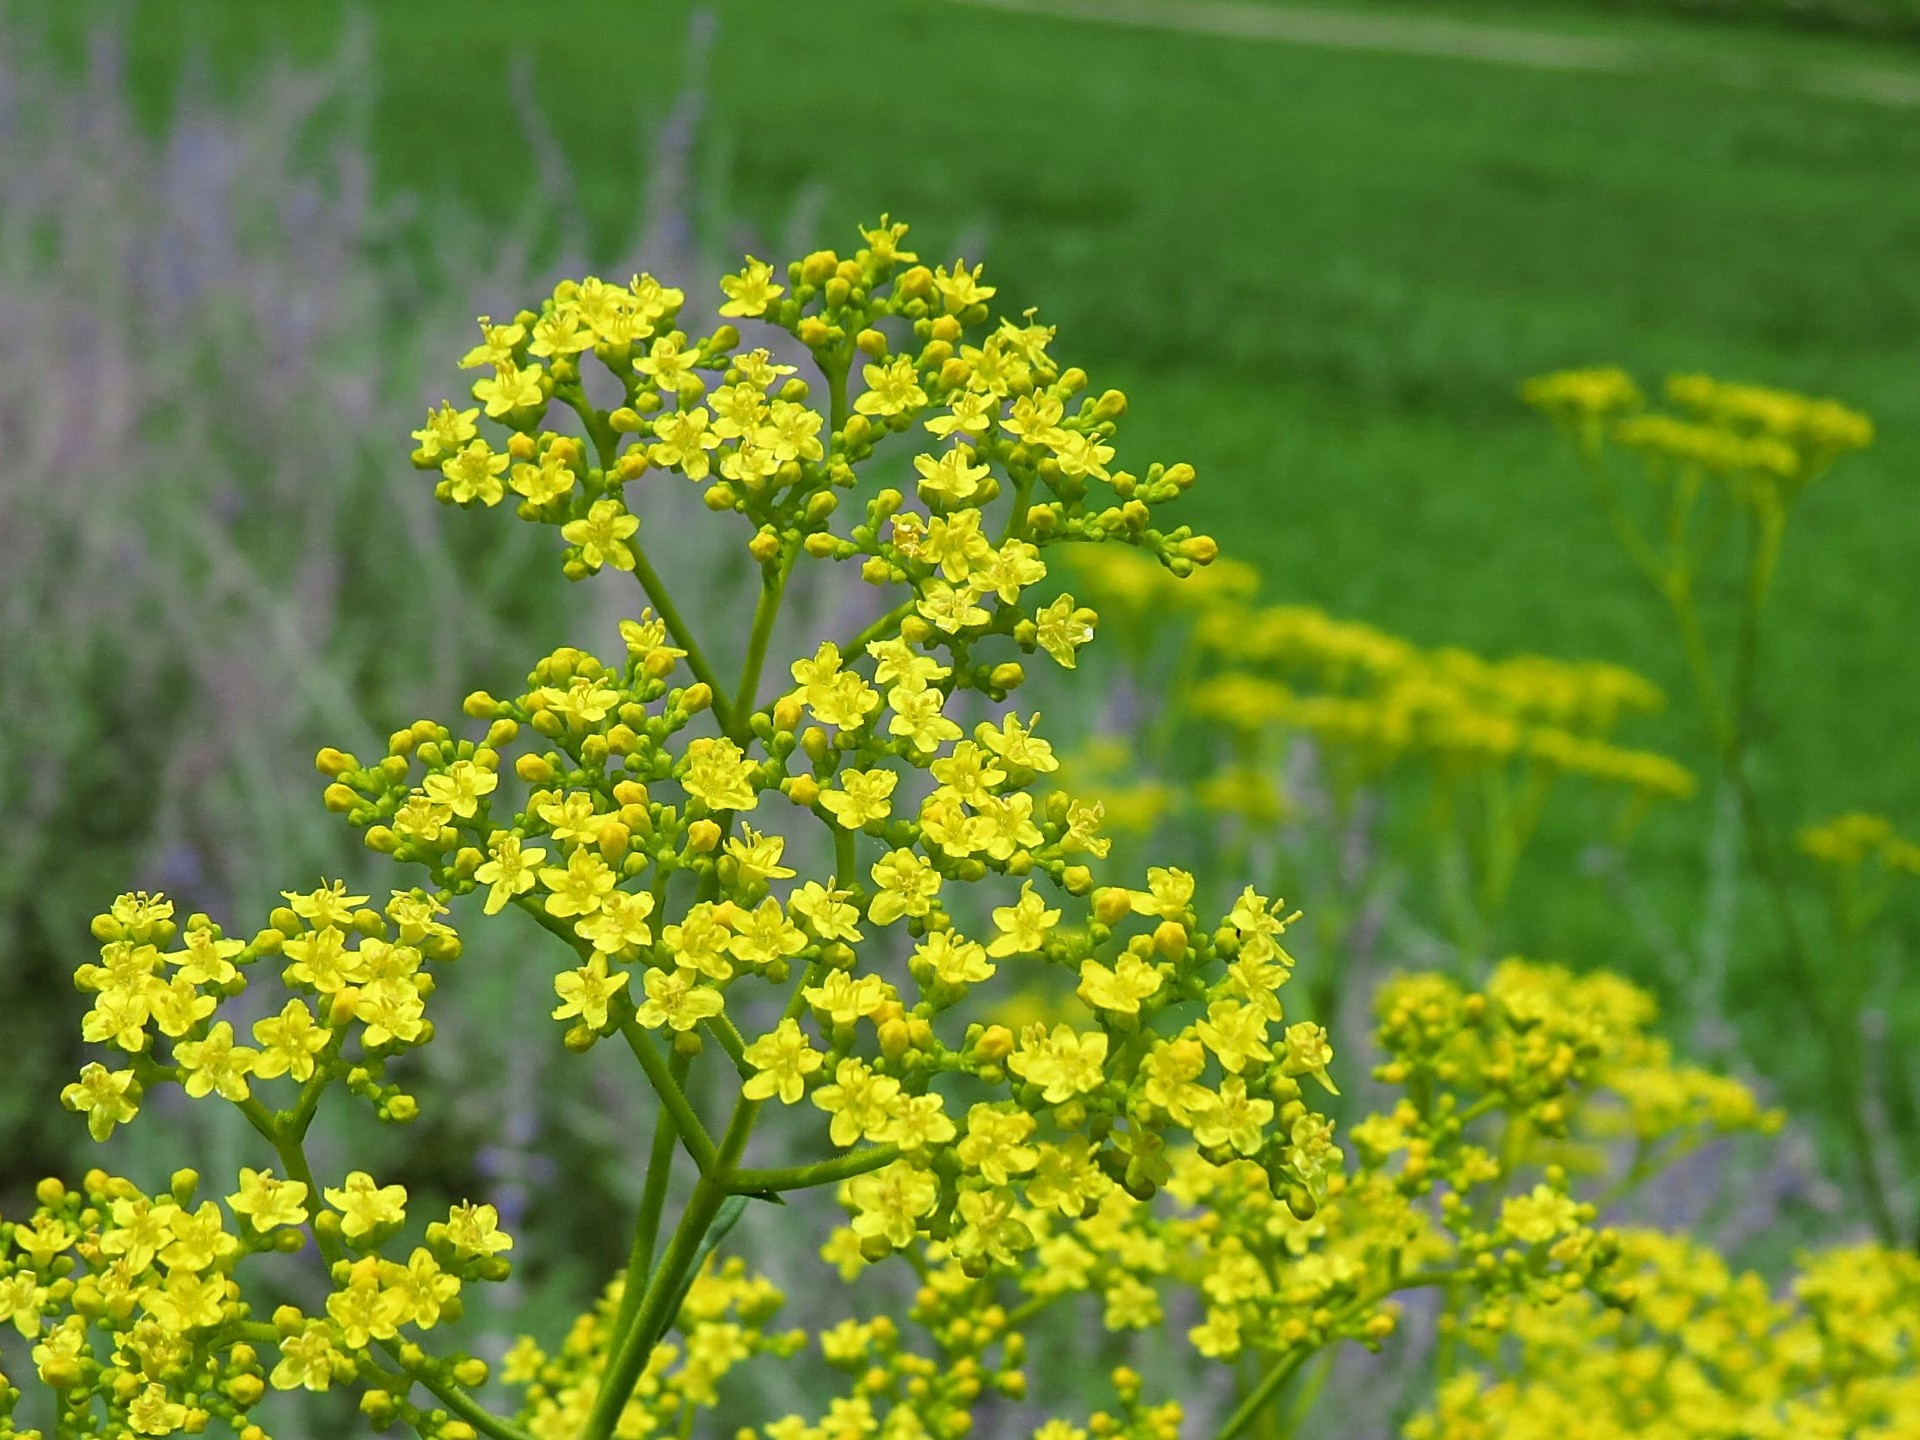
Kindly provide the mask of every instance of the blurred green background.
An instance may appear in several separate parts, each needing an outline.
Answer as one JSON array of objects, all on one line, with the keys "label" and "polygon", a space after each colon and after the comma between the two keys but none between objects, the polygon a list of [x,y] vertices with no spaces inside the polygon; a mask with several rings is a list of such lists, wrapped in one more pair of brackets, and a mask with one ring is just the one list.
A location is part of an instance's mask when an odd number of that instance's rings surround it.
[{"label": "blurred green background", "polygon": [[[2,795],[31,833],[0,858],[0,985],[11,1036],[0,1196],[82,1153],[51,1097],[76,1064],[77,997],[56,988],[86,947],[86,918],[122,887],[159,884],[228,910],[361,862],[318,809],[307,761],[317,743],[356,745],[513,675],[570,631],[549,556],[428,504],[404,457],[419,405],[449,389],[476,309],[513,310],[563,271],[650,260],[671,279],[703,284],[740,249],[781,256],[840,241],[884,210],[911,222],[923,256],[984,259],[1008,309],[1038,305],[1070,357],[1131,396],[1130,454],[1195,463],[1189,518],[1265,575],[1265,599],[1316,604],[1431,645],[1609,659],[1653,675],[1677,703],[1635,736],[1708,768],[1660,615],[1604,531],[1569,453],[1515,395],[1524,377],[1561,366],[1619,363],[1648,382],[1684,370],[1832,395],[1871,414],[1881,438],[1804,497],[1775,599],[1759,715],[1760,785],[1788,822],[1863,807],[1920,825],[1914,546],[1920,513],[1920,11],[1909,1],[1296,7],[1197,0],[783,3],[552,0],[543,6],[152,0],[135,5],[14,2],[0,23],[10,166],[0,193],[0,303],[18,366],[175,366],[121,421],[132,449],[71,450],[87,384],[0,399],[0,534],[10,527]],[[544,990],[475,978],[470,1048],[441,1079],[472,1092],[409,1161],[450,1186],[485,1141],[478,1183],[530,1188],[578,1170],[589,1205],[624,1206],[619,1126],[596,1085],[488,1053],[488,1026]],[[1550,834],[1513,909],[1511,944],[1679,987],[1582,864],[1579,834]],[[1740,949],[1727,1017],[1791,1102],[1801,1013],[1764,943]],[[1636,852],[1648,893],[1682,925],[1702,886],[1705,800],[1663,813]],[[574,1085],[571,1117],[499,1144],[487,1095]],[[533,1253],[564,1297],[594,1270],[592,1214]],[[207,522],[231,540],[224,560],[180,538]]]}]

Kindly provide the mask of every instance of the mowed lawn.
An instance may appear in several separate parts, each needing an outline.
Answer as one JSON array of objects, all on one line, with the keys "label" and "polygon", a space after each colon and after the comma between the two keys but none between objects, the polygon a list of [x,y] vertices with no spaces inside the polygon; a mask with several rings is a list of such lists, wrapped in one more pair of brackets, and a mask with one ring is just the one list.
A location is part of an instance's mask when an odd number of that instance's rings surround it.
[{"label": "mowed lawn", "polygon": [[[1614,550],[1567,454],[1514,394],[1525,376],[1559,366],[1618,362],[1650,380],[1684,369],[1831,394],[1872,413],[1882,438],[1804,498],[1774,606],[1764,705],[1766,787],[1784,816],[1877,807],[1920,831],[1920,658],[1913,647],[1920,598],[1920,111],[1768,86],[1765,67],[1802,58],[1920,71],[1920,53],[1861,43],[1515,10],[1491,19],[1664,45],[1675,61],[1640,74],[1574,73],[1427,55],[1324,49],[1013,13],[934,0],[721,3],[696,163],[698,225],[716,253],[746,236],[771,249],[800,221],[808,243],[841,243],[882,209],[909,220],[927,256],[987,258],[1004,305],[1035,305],[1062,330],[1058,349],[1133,396],[1125,458],[1189,458],[1200,470],[1190,517],[1265,571],[1270,597],[1320,604],[1433,644],[1607,658],[1642,667],[1683,697],[1660,617]],[[379,183],[469,213],[517,214],[534,164],[505,87],[511,53],[522,53],[598,235],[625,234],[644,182],[639,162],[682,82],[689,11],[683,0],[557,0],[535,7],[413,0],[370,8]],[[330,54],[342,8],[329,2],[273,11],[242,0],[145,0],[131,31],[133,66],[156,106],[184,48],[206,46],[224,77],[278,49]],[[1578,920],[1544,906],[1526,939],[1543,948],[1593,941],[1605,920],[1589,906]],[[1697,811],[1651,837],[1660,868],[1691,871],[1704,821]],[[1725,85],[1688,60],[1751,60],[1760,82]],[[1677,717],[1640,734],[1685,749],[1699,738]]]}]

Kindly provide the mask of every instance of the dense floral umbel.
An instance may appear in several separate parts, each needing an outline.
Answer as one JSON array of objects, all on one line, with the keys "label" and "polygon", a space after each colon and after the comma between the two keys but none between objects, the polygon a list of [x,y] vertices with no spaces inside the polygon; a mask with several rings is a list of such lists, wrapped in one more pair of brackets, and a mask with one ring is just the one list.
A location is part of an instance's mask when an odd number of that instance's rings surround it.
[{"label": "dense floral umbel", "polygon": [[[582,1440],[694,1433],[701,1412],[767,1392],[732,1375],[813,1348],[847,1383],[797,1414],[749,1411],[764,1440],[959,1438],[1028,1386],[1027,1333],[1057,1300],[1091,1294],[1116,1333],[1161,1327],[1173,1290],[1194,1291],[1204,1318],[1182,1338],[1200,1355],[1261,1367],[1219,1435],[1241,1435],[1307,1357],[1344,1338],[1377,1345],[1395,1328],[1394,1291],[1442,1285],[1453,1329],[1491,1336],[1566,1295],[1629,1304],[1620,1251],[1576,1182],[1600,1149],[1631,1142],[1633,1180],[1705,1135],[1771,1123],[1741,1087],[1671,1063],[1643,996],[1618,982],[1514,963],[1477,994],[1436,976],[1396,980],[1381,996],[1381,1078],[1397,1097],[1339,1149],[1321,1097],[1336,1093],[1327,1031],[1286,1009],[1288,908],[1249,887],[1219,892],[1172,864],[1119,873],[1098,805],[1066,791],[1038,715],[1008,704],[1033,656],[1071,671],[1097,620],[1048,571],[1058,544],[1123,544],[1177,578],[1214,559],[1214,543],[1155,516],[1193,482],[1186,465],[1121,469],[1114,436],[1126,402],[1054,360],[1046,326],[992,319],[979,268],[919,266],[884,219],[850,258],[822,251],[780,271],[754,259],[723,283],[722,324],[701,334],[681,328],[682,294],[652,279],[571,282],[508,322],[483,321],[470,407],[439,406],[414,438],[442,499],[556,528],[566,575],[630,571],[644,591],[612,657],[558,649],[512,695],[472,694],[461,727],[425,719],[394,733],[378,759],[321,751],[325,804],[421,882],[377,907],[337,882],[295,892],[246,940],[148,895],[125,896],[95,923],[102,956],[75,978],[94,998],[85,1034],[102,1049],[64,1098],[104,1138],[159,1084],[238,1108],[262,1143],[221,1207],[183,1170],[160,1195],[94,1172],[75,1191],[48,1181],[30,1220],[0,1227],[0,1314],[29,1339],[62,1436],[172,1435],[221,1423],[263,1440],[252,1410],[271,1390],[353,1388],[369,1421],[441,1440]],[[303,1142],[321,1105],[343,1088],[389,1123],[414,1117],[392,1062],[432,1039],[433,972],[461,951],[445,917],[457,899],[487,918],[512,909],[549,933],[554,1038],[577,1052],[614,1040],[659,1103],[625,1270],[560,1342],[520,1341],[499,1377],[521,1393],[511,1420],[476,1399],[489,1367],[427,1333],[460,1318],[465,1285],[507,1276],[510,1241],[485,1203],[420,1226],[404,1189],[362,1169],[317,1177]],[[905,1313],[851,1317],[814,1335],[771,1328],[783,1296],[719,1248],[747,1206],[815,1187],[836,1194],[846,1213],[823,1258],[849,1280],[885,1264],[917,1282]],[[648,489],[691,482],[733,523],[763,582],[735,680],[726,685],[648,559]],[[806,562],[848,564],[883,595],[864,629],[810,638],[765,678],[789,577]],[[1177,1440],[1186,1412],[1123,1365],[1036,1437]],[[251,1255],[318,1252],[326,1299],[257,1319],[240,1278]],[[1639,692],[1605,676],[1574,690],[1540,671],[1519,719],[1604,728]],[[1461,692],[1508,693],[1504,672],[1446,662]],[[747,1164],[760,1119],[773,1113],[785,1164]],[[805,354],[824,384],[825,407],[784,356]],[[236,1003],[265,967],[283,993]],[[1008,1024],[1035,989],[1054,1015]]]},{"label": "dense floral umbel", "polygon": [[1784,1297],[1774,1297],[1759,1275],[1733,1272],[1711,1251],[1680,1236],[1631,1231],[1620,1238],[1630,1306],[1612,1309],[1581,1296],[1547,1308],[1528,1303],[1515,1309],[1506,1346],[1486,1345],[1487,1370],[1466,1371],[1442,1386],[1433,1410],[1407,1426],[1407,1440],[1758,1440],[1909,1440],[1920,1432],[1920,1376],[1914,1368],[1920,1340],[1920,1259],[1872,1246],[1839,1250],[1807,1260]]}]

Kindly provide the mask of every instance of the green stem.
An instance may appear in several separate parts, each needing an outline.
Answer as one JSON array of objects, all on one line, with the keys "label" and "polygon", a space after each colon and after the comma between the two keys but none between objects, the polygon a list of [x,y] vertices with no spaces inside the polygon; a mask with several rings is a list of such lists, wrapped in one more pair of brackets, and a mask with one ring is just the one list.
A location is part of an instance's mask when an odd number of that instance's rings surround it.
[{"label": "green stem", "polygon": [[827,381],[829,393],[829,428],[834,434],[843,431],[849,417],[848,385],[853,353],[852,345],[846,345],[836,352],[831,365],[816,353],[815,359]]},{"label": "green stem", "polygon": [[714,1173],[717,1161],[715,1146],[670,1070],[668,1062],[662,1059],[650,1036],[634,1017],[628,1016],[620,1025],[621,1032],[672,1120],[682,1143],[704,1178]]},{"label": "green stem", "polygon": [[736,1169],[726,1175],[725,1184],[732,1193],[755,1193],[804,1189],[836,1182],[880,1168],[897,1158],[900,1152],[895,1145],[879,1145],[855,1151],[826,1160],[798,1166],[770,1169]]},{"label": "green stem", "polygon": [[685,651],[687,664],[696,679],[707,685],[712,694],[712,705],[723,730],[731,731],[731,714],[725,690],[647,556],[638,537],[629,537],[628,544],[635,558],[635,575],[678,647]]},{"label": "green stem", "polygon": [[866,646],[871,642],[882,638],[897,628],[901,621],[914,612],[916,601],[906,601],[894,607],[875,620],[840,647],[841,655],[851,658],[865,653]]},{"label": "green stem", "polygon": [[[674,1147],[678,1131],[663,1101],[652,1141],[646,1177],[619,1308],[610,1333],[616,1337],[625,1335],[642,1301],[642,1285],[633,1278],[650,1273],[671,1172]],[[683,1088],[693,1057],[675,1051],[668,1061],[669,1074]]]},{"label": "green stem", "polygon": [[774,564],[763,568],[762,587],[756,606],[740,682],[731,709],[733,724],[727,727],[735,742],[744,746],[747,740],[746,721],[756,708],[757,690],[773,628],[778,616],[787,581],[799,552],[798,546],[788,543]]},{"label": "green stem", "polygon": [[713,1035],[723,1051],[727,1054],[737,1072],[742,1079],[751,1078],[756,1072],[753,1066],[745,1059],[745,1039],[729,1017],[722,1013],[714,1016],[703,1022],[704,1027]]},{"label": "green stem", "polygon": [[[651,1354],[674,1317],[666,1312],[680,1291],[680,1283],[696,1261],[702,1240],[727,1199],[727,1191],[703,1174],[693,1192],[631,1324],[609,1356],[590,1417],[581,1434],[581,1440],[608,1440]],[[639,1284],[639,1278],[629,1272],[627,1284]]]}]

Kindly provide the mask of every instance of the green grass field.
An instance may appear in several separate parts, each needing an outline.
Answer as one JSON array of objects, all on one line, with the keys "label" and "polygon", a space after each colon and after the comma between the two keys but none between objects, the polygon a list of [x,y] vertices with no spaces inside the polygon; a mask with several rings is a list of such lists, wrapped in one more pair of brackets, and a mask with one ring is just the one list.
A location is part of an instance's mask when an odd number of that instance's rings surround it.
[{"label": "green grass field", "polygon": [[[943,1],[724,2],[697,155],[697,220],[716,254],[747,238],[776,251],[802,212],[804,243],[837,243],[882,209],[913,222],[922,250],[987,257],[1004,303],[1038,303],[1097,381],[1130,391],[1135,456],[1189,457],[1201,470],[1191,517],[1265,572],[1269,597],[1316,603],[1435,644],[1609,658],[1647,670],[1684,699],[1658,614],[1610,543],[1564,449],[1514,395],[1526,375],[1566,365],[1619,362],[1651,381],[1684,369],[1835,395],[1872,413],[1882,439],[1806,496],[1777,596],[1763,705],[1763,782],[1783,817],[1873,807],[1915,824],[1920,776],[1910,759],[1920,674],[1908,640],[1920,611],[1908,557],[1919,529],[1920,111],[1807,92],[1807,66],[1920,79],[1920,53],[1882,44],[1553,9],[1367,8],[1367,16],[1442,17],[1633,46],[1631,73],[1585,73],[1383,49],[1335,49],[993,10]],[[504,87],[511,54],[524,55],[596,235],[625,234],[645,184],[639,162],[683,80],[688,4],[569,0],[532,11],[417,0],[369,11],[379,188],[418,194],[427,213],[517,215],[535,164]],[[149,0],[131,27],[133,73],[157,117],[184,53],[205,51],[227,79],[277,53],[329,53],[345,9],[327,2],[274,12],[235,0]],[[1555,895],[1524,938],[1542,951],[1603,945],[1608,915]],[[1677,878],[1698,870],[1699,813],[1656,829],[1651,868]],[[1677,710],[1652,736],[1697,756],[1699,739]]]}]

